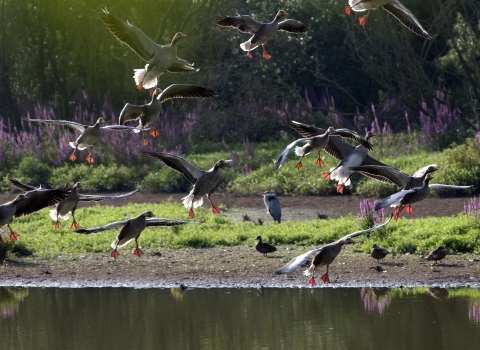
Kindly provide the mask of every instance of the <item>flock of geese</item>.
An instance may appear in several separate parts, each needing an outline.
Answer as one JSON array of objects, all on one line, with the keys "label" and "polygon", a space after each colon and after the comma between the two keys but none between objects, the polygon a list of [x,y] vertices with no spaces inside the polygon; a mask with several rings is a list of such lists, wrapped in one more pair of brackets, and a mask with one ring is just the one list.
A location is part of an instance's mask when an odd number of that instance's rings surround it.
[{"label": "flock of geese", "polygon": [[[454,186],[429,183],[438,167],[434,164],[423,167],[413,174],[408,175],[369,156],[368,151],[374,147],[369,140],[376,135],[369,131],[364,138],[352,130],[332,128],[324,129],[293,121],[290,126],[303,137],[289,144],[275,160],[277,174],[293,146],[297,156],[301,157],[295,167],[300,171],[304,156],[314,152],[318,154],[316,164],[323,167],[322,150],[339,160],[338,165],[323,174],[324,179],[337,181],[336,189],[341,195],[350,182],[350,177],[357,172],[374,179],[396,185],[403,189],[376,204],[375,211],[390,206],[395,208],[388,221],[371,228],[349,234],[332,243],[297,256],[275,273],[282,274],[291,273],[306,263],[311,256],[317,254],[304,274],[311,277],[308,284],[315,285],[315,269],[326,265],[326,272],[321,278],[324,283],[329,283],[328,268],[341,251],[343,245],[354,243],[354,237],[382,228],[393,218],[397,220],[403,208],[408,213],[413,212],[412,204],[420,201],[427,197],[431,189],[442,187],[466,189],[471,186]],[[119,40],[128,46],[146,62],[145,69],[134,69],[134,78],[137,89],[148,89],[152,97],[151,103],[143,105],[126,104],[120,113],[118,125],[100,126],[106,122],[100,117],[92,127],[65,120],[26,119],[30,122],[71,127],[81,135],[69,145],[74,149],[69,159],[73,162],[77,159],[77,150],[88,149],[87,162],[91,164],[95,162],[91,151],[105,130],[127,130],[142,134],[142,145],[147,146],[149,142],[145,135],[147,130],[153,138],[160,134],[152,125],[159,116],[162,102],[176,98],[210,98],[216,96],[214,90],[190,84],[173,84],[163,90],[159,87],[160,79],[166,72],[177,73],[198,72],[194,65],[177,56],[177,43],[187,35],[177,32],[169,45],[159,45],[134,26],[117,18],[104,9],[101,17],[108,30]],[[61,227],[60,219],[68,220],[70,212],[73,218],[71,226],[77,233],[88,234],[110,230],[121,229],[112,245],[111,257],[119,257],[118,249],[134,239],[135,245],[134,254],[139,257],[144,254],[138,246],[138,239],[144,228],[152,226],[170,226],[202,223],[179,220],[155,218],[152,211],[146,211],[134,218],[88,229],[81,228],[75,219],[74,213],[79,202],[124,198],[134,195],[138,190],[114,196],[85,195],[77,192],[83,185],[79,182],[72,186],[53,189],[31,186],[10,178],[11,184],[25,192],[11,201],[0,206],[0,227],[7,226],[10,231],[10,238],[15,240],[20,236],[9,227],[13,219],[30,214],[49,206],[57,206],[49,212],[57,228]],[[192,219],[195,215],[194,209],[203,204],[203,196],[207,196],[214,213],[219,214],[222,210],[212,202],[211,196],[220,179],[220,169],[231,164],[233,160],[218,160],[209,171],[199,169],[180,156],[162,152],[142,152],[145,156],[156,159],[185,176],[192,185],[191,192],[181,200]],[[301,22],[290,19],[279,21],[288,14],[281,9],[270,24],[258,22],[248,15],[219,16],[217,22],[218,26],[235,28],[244,33],[252,35],[249,40],[240,45],[249,59],[253,58],[251,51],[262,45],[264,59],[273,58],[266,50],[267,43],[280,30],[295,34],[305,33],[310,28]],[[363,27],[371,11],[383,7],[414,33],[427,39],[433,38],[398,0],[350,0],[345,12],[358,11],[369,11],[358,20]],[[275,222],[281,223],[281,208],[277,197],[269,192],[264,192],[265,206]],[[258,235],[256,249],[265,256],[277,250]],[[371,254],[377,260],[383,259],[389,252],[374,245]],[[428,259],[441,260],[446,254],[445,248],[441,247],[428,255]],[[125,123],[138,120],[138,127],[126,126]],[[359,144],[355,147],[342,140],[349,139]],[[303,146],[294,146],[303,142]]]}]

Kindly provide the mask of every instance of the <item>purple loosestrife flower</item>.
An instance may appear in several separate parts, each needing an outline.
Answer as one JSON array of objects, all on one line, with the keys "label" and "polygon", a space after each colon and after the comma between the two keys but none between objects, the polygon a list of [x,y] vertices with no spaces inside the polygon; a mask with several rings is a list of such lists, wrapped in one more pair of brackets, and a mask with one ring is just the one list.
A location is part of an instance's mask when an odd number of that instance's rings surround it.
[{"label": "purple loosestrife flower", "polygon": [[470,307],[468,315],[469,315],[469,319],[471,319],[475,324],[480,325],[480,304],[478,300],[475,300],[475,301],[471,307]]},{"label": "purple loosestrife flower", "polygon": [[381,316],[383,313],[390,304],[390,299],[389,301],[388,295],[375,295],[374,291],[371,289],[366,290],[365,288],[362,288],[361,293],[361,298],[363,302],[366,311],[371,312],[377,311]]}]

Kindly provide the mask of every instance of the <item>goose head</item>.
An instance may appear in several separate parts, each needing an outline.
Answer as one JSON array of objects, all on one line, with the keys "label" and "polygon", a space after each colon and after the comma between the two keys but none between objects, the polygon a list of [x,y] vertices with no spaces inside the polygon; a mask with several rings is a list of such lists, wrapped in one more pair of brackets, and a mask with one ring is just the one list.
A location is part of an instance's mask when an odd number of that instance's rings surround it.
[{"label": "goose head", "polygon": [[287,16],[289,14],[286,11],[282,10],[280,10],[276,15],[274,21],[278,21],[281,17]]},{"label": "goose head", "polygon": [[175,34],[172,40],[171,45],[174,45],[178,43],[178,41],[185,37],[186,37],[186,35],[180,32],[179,32]]},{"label": "goose head", "polygon": [[99,119],[98,117],[96,124],[104,124],[105,122],[105,121],[101,116]]},{"label": "goose head", "polygon": [[151,211],[147,211],[143,213],[142,216],[147,217],[153,217],[155,216],[153,212]]},{"label": "goose head", "polygon": [[218,169],[221,168],[222,168],[232,163],[234,161],[232,160],[220,160],[215,163],[214,168]]}]

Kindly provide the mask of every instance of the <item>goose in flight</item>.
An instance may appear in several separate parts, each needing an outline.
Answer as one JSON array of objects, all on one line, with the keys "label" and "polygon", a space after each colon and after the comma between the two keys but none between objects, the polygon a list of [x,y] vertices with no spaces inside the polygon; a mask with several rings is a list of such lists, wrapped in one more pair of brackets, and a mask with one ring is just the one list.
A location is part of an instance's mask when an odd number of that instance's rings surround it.
[{"label": "goose in flight", "polygon": [[311,277],[308,282],[311,286],[315,286],[316,282],[314,277],[315,271],[318,267],[326,266],[326,272],[321,278],[324,283],[329,283],[330,281],[328,274],[329,266],[341,252],[343,245],[356,243],[352,238],[375,230],[383,227],[389,223],[392,217],[392,215],[387,221],[381,224],[365,230],[355,232],[342,237],[334,242],[313,250],[307,252],[292,259],[285,265],[283,267],[276,271],[276,274],[286,274],[294,272],[301,266],[306,263],[312,254],[317,254],[313,260],[309,268],[303,274]]},{"label": "goose in flight", "polygon": [[177,43],[183,38],[187,36],[180,32],[175,34],[170,45],[159,45],[147,36],[139,29],[128,22],[123,21],[110,14],[106,9],[103,9],[102,20],[112,34],[119,40],[128,46],[141,58],[147,63],[144,69],[135,69],[134,78],[138,89],[152,89],[157,87],[161,76],[167,71],[174,73],[182,73],[197,72],[193,65],[182,59],[177,56]]},{"label": "goose in flight", "polygon": [[[161,110],[161,104],[169,99],[182,98],[208,98],[216,96],[215,92],[212,90],[198,86],[189,84],[172,84],[163,91],[159,88],[154,89],[151,102],[144,105],[135,105],[128,103],[125,105],[119,116],[119,124],[122,125],[129,121],[135,120],[139,120],[139,126],[133,131],[137,133],[144,130],[147,126],[155,121],[158,117]],[[154,126],[150,131],[150,136],[159,137],[159,133]],[[143,145],[148,146],[148,141],[143,135]]]},{"label": "goose in flight", "polygon": [[244,33],[251,34],[252,36],[249,40],[239,45],[243,49],[241,50],[247,51],[247,55],[251,60],[253,56],[250,51],[261,45],[263,49],[263,57],[268,60],[272,58],[272,56],[266,52],[266,46],[269,41],[279,30],[288,32],[294,34],[299,34],[307,32],[309,30],[308,26],[298,21],[290,19],[279,22],[281,18],[288,15],[284,10],[279,10],[273,21],[269,23],[262,23],[255,21],[250,15],[239,15],[230,17],[222,15],[217,18],[217,25],[225,27],[233,27]]},{"label": "goose in flight", "polygon": [[359,18],[359,21],[362,26],[365,26],[371,10],[375,10],[381,7],[391,14],[403,24],[407,28],[414,33],[426,39],[432,39],[433,36],[427,32],[413,14],[403,5],[397,0],[349,0],[349,6],[345,6],[345,11],[350,16],[352,8],[355,12],[368,11],[366,15]]},{"label": "goose in flight", "polygon": [[146,156],[160,160],[168,166],[178,172],[184,175],[193,186],[193,187],[188,196],[182,198],[182,203],[186,208],[190,208],[189,212],[189,216],[193,218],[195,214],[194,213],[193,208],[197,208],[203,204],[203,196],[206,195],[211,204],[213,213],[219,214],[221,212],[221,208],[215,206],[210,198],[215,189],[220,179],[220,173],[219,169],[224,167],[232,163],[232,160],[218,160],[211,169],[205,171],[197,168],[182,157],[167,153],[143,152]]}]

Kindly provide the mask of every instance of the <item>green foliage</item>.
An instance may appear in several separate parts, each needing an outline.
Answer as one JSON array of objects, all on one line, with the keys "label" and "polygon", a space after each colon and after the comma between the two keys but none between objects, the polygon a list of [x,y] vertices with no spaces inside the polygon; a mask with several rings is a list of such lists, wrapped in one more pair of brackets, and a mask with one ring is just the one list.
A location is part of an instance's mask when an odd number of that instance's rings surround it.
[{"label": "green foliage", "polygon": [[22,159],[18,165],[12,172],[12,177],[22,182],[36,186],[42,185],[46,188],[50,183],[52,172],[52,168],[45,164],[39,162],[37,158],[33,156],[27,156]]}]

